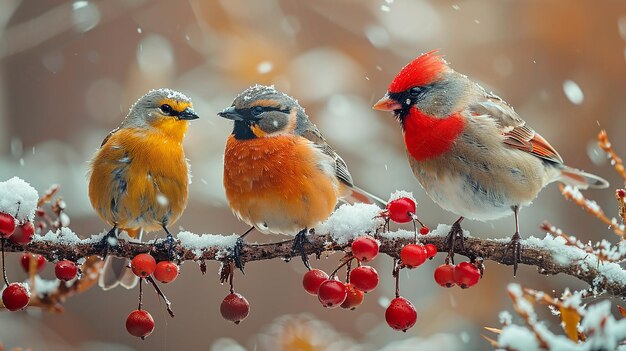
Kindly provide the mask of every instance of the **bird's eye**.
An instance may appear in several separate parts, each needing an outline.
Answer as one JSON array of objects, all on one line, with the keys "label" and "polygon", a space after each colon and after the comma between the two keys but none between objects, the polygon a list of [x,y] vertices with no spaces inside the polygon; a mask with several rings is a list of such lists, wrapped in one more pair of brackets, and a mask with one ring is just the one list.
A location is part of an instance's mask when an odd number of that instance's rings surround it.
[{"label": "bird's eye", "polygon": [[418,97],[420,94],[422,90],[420,87],[414,87],[410,89],[410,93],[411,97]]},{"label": "bird's eye", "polygon": [[166,104],[164,104],[160,106],[161,111],[166,115],[173,115],[174,110],[173,109],[170,105]]},{"label": "bird's eye", "polygon": [[264,112],[264,110],[263,108],[259,106],[256,106],[252,108],[251,112],[254,117],[258,116]]}]

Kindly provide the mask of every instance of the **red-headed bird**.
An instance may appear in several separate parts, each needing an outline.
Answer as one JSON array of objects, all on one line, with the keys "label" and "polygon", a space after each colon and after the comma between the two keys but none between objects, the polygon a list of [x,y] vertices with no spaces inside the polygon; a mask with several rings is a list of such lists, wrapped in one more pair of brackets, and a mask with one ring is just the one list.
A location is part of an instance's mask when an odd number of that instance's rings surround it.
[{"label": "red-headed bird", "polygon": [[556,181],[582,188],[608,188],[608,182],[601,178],[564,165],[561,156],[545,139],[526,124],[510,105],[496,95],[486,92],[482,87],[465,76],[453,70],[442,57],[432,51],[418,57],[403,68],[390,84],[387,93],[375,104],[374,109],[394,112],[402,127],[409,163],[415,176],[430,198],[444,209],[461,216],[454,224],[446,239],[449,255],[453,257],[456,238],[463,245],[463,236],[460,224],[463,218],[485,221],[499,218],[513,213],[515,217],[515,232],[507,249],[512,251],[515,275],[520,255],[520,240],[518,214],[520,207],[530,204],[544,186]]},{"label": "red-headed bird", "polygon": [[[186,206],[188,195],[189,173],[182,142],[188,127],[188,121],[198,118],[192,107],[190,99],[181,93],[167,89],[151,90],[132,105],[127,116],[118,128],[109,133],[92,159],[89,184],[89,197],[93,207],[103,220],[113,227],[101,243],[105,248],[113,244],[118,231],[124,230],[132,237],[141,237],[141,233],[163,229],[167,232],[171,250],[173,239],[166,227],[178,220]],[[120,285],[130,289],[136,284],[137,278],[127,267],[127,260],[108,256],[98,282],[104,290]]]},{"label": "red-headed bird", "polygon": [[[227,199],[234,214],[241,220],[263,233],[295,235],[293,251],[300,250],[304,263],[309,266],[302,247],[307,230],[327,219],[333,211],[339,200],[346,198],[364,202],[372,201],[384,206],[384,202],[354,186],[352,178],[345,162],[328,144],[316,126],[310,122],[304,110],[295,99],[268,86],[256,85],[245,90],[236,98],[231,106],[218,113],[221,117],[234,121],[234,128],[227,141],[224,158],[224,185]],[[243,268],[238,255],[242,244],[240,240],[235,248],[235,261],[238,267]]]}]

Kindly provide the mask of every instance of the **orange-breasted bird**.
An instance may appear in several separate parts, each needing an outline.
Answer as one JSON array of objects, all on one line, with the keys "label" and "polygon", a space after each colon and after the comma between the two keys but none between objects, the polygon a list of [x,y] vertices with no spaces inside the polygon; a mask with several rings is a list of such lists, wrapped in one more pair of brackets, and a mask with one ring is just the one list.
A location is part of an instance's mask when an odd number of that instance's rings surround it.
[{"label": "orange-breasted bird", "polygon": [[[188,121],[199,118],[192,108],[191,100],[181,93],[168,89],[158,89],[149,92],[134,103],[126,117],[119,127],[109,133],[92,159],[89,184],[89,197],[93,207],[103,220],[113,227],[101,242],[106,246],[114,245],[118,230],[127,232],[132,237],[141,237],[141,233],[164,229],[171,247],[173,239],[167,228],[181,216],[186,206],[188,195],[189,171],[183,148],[183,139],[188,127]],[[111,289],[119,284],[130,289],[136,284],[137,278],[126,268],[128,260],[108,256],[98,283],[104,289]]]},{"label": "orange-breasted bird", "polygon": [[[308,267],[308,262],[301,245],[305,242],[307,229],[315,226],[328,218],[340,199],[368,202],[376,202],[384,206],[384,202],[356,187],[345,162],[328,144],[316,126],[311,123],[304,110],[295,99],[269,86],[256,85],[242,92],[229,107],[217,114],[222,117],[234,121],[234,128],[226,143],[224,159],[224,185],[227,199],[234,215],[252,227],[243,237],[254,228],[263,233],[295,235],[293,253],[299,249],[303,260]],[[235,259],[237,266],[241,268],[237,250],[242,245],[241,240],[235,248]]]},{"label": "orange-breasted bird", "polygon": [[544,186],[555,181],[583,188],[605,188],[609,183],[601,178],[564,165],[562,158],[546,140],[525,123],[510,105],[492,93],[488,93],[480,86],[465,76],[453,70],[441,56],[432,51],[418,57],[403,68],[391,83],[386,94],[373,108],[380,110],[392,111],[401,124],[409,163],[415,176],[430,198],[444,209],[461,216],[454,224],[446,239],[449,255],[453,257],[456,238],[463,246],[463,236],[460,224],[463,218],[485,221],[499,218],[513,213],[515,217],[515,231],[507,250],[512,251],[515,275],[520,254],[520,241],[518,213],[521,206],[529,205]]}]

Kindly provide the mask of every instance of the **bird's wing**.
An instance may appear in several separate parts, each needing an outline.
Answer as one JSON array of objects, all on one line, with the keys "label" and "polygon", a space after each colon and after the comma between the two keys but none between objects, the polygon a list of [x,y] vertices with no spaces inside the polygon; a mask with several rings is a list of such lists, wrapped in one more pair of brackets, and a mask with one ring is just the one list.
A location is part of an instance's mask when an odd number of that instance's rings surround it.
[{"label": "bird's wing", "polygon": [[470,106],[470,111],[472,115],[487,115],[494,119],[498,124],[504,137],[503,142],[509,147],[527,152],[545,160],[558,164],[563,164],[563,160],[556,150],[539,134],[525,124],[525,121],[516,113],[512,107],[499,97],[491,93],[485,93],[484,98]]},{"label": "bird's wing", "polygon": [[334,150],[327,142],[315,125],[309,122],[304,130],[299,134],[303,137],[314,143],[322,152],[332,158],[335,162],[335,173],[338,179],[345,183],[345,184],[353,188],[353,180],[346,163]]},{"label": "bird's wing", "polygon": [[110,132],[108,134],[101,143],[100,148],[102,148],[113,135],[114,134],[119,130],[120,130],[120,127],[118,127],[116,128]]}]

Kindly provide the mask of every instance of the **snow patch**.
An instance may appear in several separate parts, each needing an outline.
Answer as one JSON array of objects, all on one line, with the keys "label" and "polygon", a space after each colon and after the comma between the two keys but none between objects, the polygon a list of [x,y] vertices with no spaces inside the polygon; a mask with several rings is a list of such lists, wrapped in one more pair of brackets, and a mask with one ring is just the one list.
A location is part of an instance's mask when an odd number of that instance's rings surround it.
[{"label": "snow patch", "polygon": [[377,205],[358,203],[351,205],[345,204],[339,207],[327,220],[316,227],[314,231],[318,234],[325,234],[330,233],[333,239],[340,245],[345,244],[357,237],[361,236],[367,233],[374,233],[376,229],[384,224],[384,219],[380,216],[381,210]]},{"label": "snow patch", "polygon": [[226,236],[222,235],[206,234],[199,235],[186,231],[179,232],[177,237],[180,242],[182,247],[185,249],[191,250],[196,256],[202,256],[202,251],[210,248],[229,249],[234,247],[240,235],[234,235]]},{"label": "snow patch", "polygon": [[38,192],[28,183],[22,179],[17,177],[15,177],[0,183],[0,213],[6,213],[16,217],[16,219],[21,222],[26,221],[33,221],[39,197]]}]

